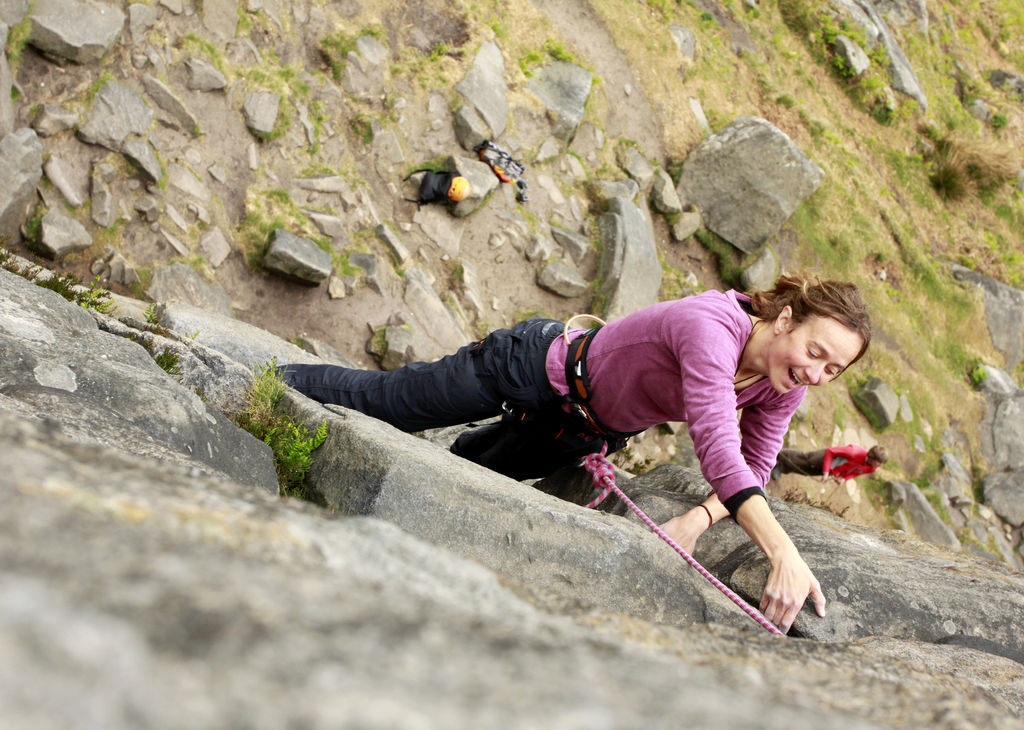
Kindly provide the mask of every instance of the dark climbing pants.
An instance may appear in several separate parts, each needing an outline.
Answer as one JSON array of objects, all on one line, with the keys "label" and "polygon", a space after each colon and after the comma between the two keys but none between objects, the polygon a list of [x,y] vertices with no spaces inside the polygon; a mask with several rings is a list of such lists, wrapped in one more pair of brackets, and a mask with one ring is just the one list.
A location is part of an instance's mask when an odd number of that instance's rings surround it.
[{"label": "dark climbing pants", "polygon": [[776,467],[781,473],[792,473],[810,476],[822,476],[824,458],[826,449],[811,452],[783,449],[778,455]]},{"label": "dark climbing pants", "polygon": [[537,319],[519,323],[510,329],[496,330],[481,341],[461,348],[456,352],[432,363],[416,362],[392,371],[369,371],[330,365],[291,364],[278,368],[286,383],[316,401],[348,407],[387,422],[406,432],[467,423],[501,415],[504,407],[523,412],[540,410],[559,401],[548,380],[545,367],[546,354],[550,344],[562,331],[562,322],[546,319]]}]

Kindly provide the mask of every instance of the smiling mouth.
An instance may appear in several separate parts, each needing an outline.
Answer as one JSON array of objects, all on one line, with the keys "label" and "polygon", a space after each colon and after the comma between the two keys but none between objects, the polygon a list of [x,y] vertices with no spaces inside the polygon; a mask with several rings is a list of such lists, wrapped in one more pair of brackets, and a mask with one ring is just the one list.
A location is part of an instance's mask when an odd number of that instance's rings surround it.
[{"label": "smiling mouth", "polygon": [[791,381],[794,385],[794,387],[798,387],[802,384],[792,369],[789,369],[788,373]]}]

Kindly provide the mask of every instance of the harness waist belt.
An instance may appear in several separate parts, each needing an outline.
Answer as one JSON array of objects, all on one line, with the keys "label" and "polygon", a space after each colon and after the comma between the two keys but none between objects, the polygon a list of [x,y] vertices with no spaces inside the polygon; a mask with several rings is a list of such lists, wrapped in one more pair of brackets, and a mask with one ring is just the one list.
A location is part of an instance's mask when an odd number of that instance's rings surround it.
[{"label": "harness waist belt", "polygon": [[590,428],[601,435],[611,439],[625,439],[642,432],[617,432],[603,425],[588,406],[592,391],[586,365],[586,354],[599,328],[593,328],[579,335],[570,343],[565,362],[566,381],[568,386],[568,401],[572,404],[571,409],[584,420]]}]

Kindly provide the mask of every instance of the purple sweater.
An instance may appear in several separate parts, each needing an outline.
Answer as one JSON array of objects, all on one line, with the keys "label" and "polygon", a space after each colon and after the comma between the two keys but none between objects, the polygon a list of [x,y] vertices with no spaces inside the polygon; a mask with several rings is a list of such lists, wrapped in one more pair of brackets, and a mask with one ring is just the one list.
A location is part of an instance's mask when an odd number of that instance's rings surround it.
[{"label": "purple sweater", "polygon": [[[591,406],[597,417],[610,429],[629,433],[672,421],[686,421],[704,476],[722,502],[745,488],[765,486],[791,419],[807,388],[800,387],[784,394],[777,393],[765,377],[737,394],[734,390],[734,375],[753,324],[736,300],[747,297],[732,290],[726,292],[710,291],[684,299],[658,303],[606,324],[594,339],[588,351],[587,366],[592,388]],[[568,391],[564,367],[567,350],[565,339],[560,336],[549,347],[546,362],[547,375],[554,389],[564,396]],[[736,410],[743,409],[737,427]]]}]

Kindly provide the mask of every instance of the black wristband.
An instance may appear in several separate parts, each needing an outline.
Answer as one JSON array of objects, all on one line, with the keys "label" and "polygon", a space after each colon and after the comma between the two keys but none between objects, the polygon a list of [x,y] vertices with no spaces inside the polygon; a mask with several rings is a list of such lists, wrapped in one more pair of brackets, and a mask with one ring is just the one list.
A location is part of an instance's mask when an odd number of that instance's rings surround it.
[{"label": "black wristband", "polygon": [[742,490],[732,495],[723,502],[731,517],[735,519],[737,512],[742,504],[748,499],[756,495],[765,496],[763,489],[759,487],[751,487]]}]

